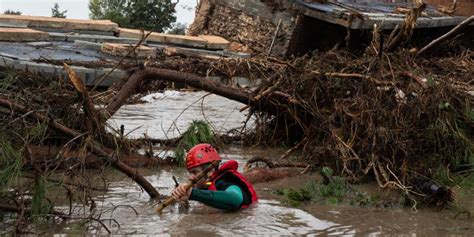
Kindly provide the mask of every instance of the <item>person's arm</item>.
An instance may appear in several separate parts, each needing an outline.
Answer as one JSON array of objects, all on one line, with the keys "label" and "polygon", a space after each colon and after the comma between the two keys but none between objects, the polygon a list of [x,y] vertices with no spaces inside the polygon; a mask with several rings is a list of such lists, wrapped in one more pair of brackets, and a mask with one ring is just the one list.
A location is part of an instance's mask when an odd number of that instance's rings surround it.
[{"label": "person's arm", "polygon": [[209,206],[220,209],[225,210],[235,210],[239,209],[243,202],[243,195],[242,191],[240,187],[236,185],[231,185],[222,191],[215,191],[205,190],[193,188],[189,199],[201,202]]}]

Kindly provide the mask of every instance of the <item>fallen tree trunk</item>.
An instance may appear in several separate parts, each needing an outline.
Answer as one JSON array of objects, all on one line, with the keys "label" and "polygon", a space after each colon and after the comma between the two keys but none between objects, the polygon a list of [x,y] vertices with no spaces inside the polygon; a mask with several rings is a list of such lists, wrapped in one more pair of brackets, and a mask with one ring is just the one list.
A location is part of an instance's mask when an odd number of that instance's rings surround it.
[{"label": "fallen tree trunk", "polygon": [[[91,139],[89,147],[93,153],[101,157],[112,164],[114,168],[118,169],[120,171],[125,174],[132,179],[138,184],[149,194],[151,198],[158,198],[159,194],[157,190],[141,175],[135,170],[125,164],[119,160],[118,156],[112,151],[102,147],[99,143]],[[0,106],[9,109],[13,112],[26,114],[25,116],[33,117],[66,135],[70,136],[72,138],[80,137],[84,134],[82,134],[54,121],[46,116],[30,111],[25,107],[10,101],[7,99],[0,97]]]},{"label": "fallen tree trunk", "polygon": [[257,101],[251,98],[250,94],[237,90],[232,87],[226,86],[218,82],[191,74],[166,69],[150,68],[146,68],[144,69],[137,69],[123,86],[117,94],[106,107],[106,111],[109,117],[110,117],[124,104],[126,100],[133,92],[140,83],[145,80],[156,79],[184,84],[191,87],[207,91],[248,105],[257,106]]},{"label": "fallen tree trunk", "polygon": [[[102,167],[106,164],[102,158],[94,154],[88,154],[84,157],[81,151],[75,150],[64,149],[60,147],[52,146],[28,146],[29,152],[31,152],[32,160],[25,164],[27,168],[36,164],[40,166],[44,165],[58,166],[62,168],[67,168],[71,166],[82,165],[87,168],[96,169]],[[143,155],[135,154],[128,154],[120,157],[120,160],[125,164],[133,168],[146,167],[150,167],[164,164],[160,161]],[[61,159],[56,159],[57,156]]]},{"label": "fallen tree trunk", "polygon": [[[175,146],[181,141],[182,137],[177,137],[175,138],[166,139],[148,138],[144,138],[133,140],[133,141],[145,143],[150,143],[154,145],[160,144],[159,145],[171,147]],[[218,140],[223,142],[224,144],[228,144],[234,142],[241,141],[244,139],[240,136],[233,136],[225,134],[221,134],[219,135],[215,135]]]},{"label": "fallen tree trunk", "polygon": [[[21,213],[25,211],[29,214],[32,211],[29,209],[23,209],[19,207],[12,206],[3,204],[0,204],[0,212],[20,213]],[[56,211],[52,211],[51,214],[58,216],[66,217],[66,215],[64,213]]]},{"label": "fallen tree trunk", "polygon": [[442,42],[454,36],[459,33],[472,22],[474,21],[474,15],[473,15],[468,18],[455,27],[447,33],[440,37],[434,40],[430,43],[424,47],[419,51],[418,50],[417,56],[418,56],[425,53],[430,49]]}]

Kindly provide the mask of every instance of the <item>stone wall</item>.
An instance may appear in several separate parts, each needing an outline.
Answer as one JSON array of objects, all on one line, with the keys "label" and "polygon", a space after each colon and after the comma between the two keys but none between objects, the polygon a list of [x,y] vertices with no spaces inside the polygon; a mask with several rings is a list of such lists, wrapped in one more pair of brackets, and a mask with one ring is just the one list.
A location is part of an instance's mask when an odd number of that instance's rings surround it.
[{"label": "stone wall", "polygon": [[280,57],[285,55],[292,36],[296,20],[290,12],[286,11],[281,11],[271,6],[277,4],[284,6],[290,2],[286,0],[276,1],[270,5],[264,1],[258,0],[228,0],[224,1],[216,0],[201,0],[196,11],[196,16],[195,20],[188,30],[188,34],[192,35],[207,34],[222,36],[230,41],[240,43],[248,47],[256,53],[266,54],[271,46],[278,24],[281,22],[272,52],[272,56]]}]

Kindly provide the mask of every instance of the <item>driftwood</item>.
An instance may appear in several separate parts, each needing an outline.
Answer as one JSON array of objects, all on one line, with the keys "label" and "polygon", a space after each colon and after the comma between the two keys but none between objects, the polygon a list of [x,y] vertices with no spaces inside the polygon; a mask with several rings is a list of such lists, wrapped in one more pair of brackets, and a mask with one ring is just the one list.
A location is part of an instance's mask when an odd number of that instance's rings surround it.
[{"label": "driftwood", "polygon": [[[95,169],[103,167],[107,163],[102,158],[94,154],[84,154],[79,150],[72,150],[54,146],[33,146],[29,145],[28,149],[31,153],[32,159],[25,164],[26,168],[33,164],[42,165],[50,165],[68,168],[71,166],[82,165],[87,168],[91,168]],[[136,154],[123,154],[120,158],[121,161],[132,168],[149,167],[155,166],[159,164],[162,165],[165,160],[157,160],[144,155]],[[61,159],[56,159],[57,156]]]},{"label": "driftwood", "polygon": [[254,163],[261,162],[266,164],[268,168],[272,169],[275,168],[307,168],[308,166],[307,164],[295,163],[294,162],[288,163],[275,163],[269,159],[261,157],[254,157],[247,161],[247,162],[244,167],[244,171],[248,171],[251,170],[251,167]]},{"label": "driftwood", "polygon": [[85,122],[87,123],[88,130],[92,133],[101,135],[106,133],[103,125],[104,121],[102,116],[96,109],[94,104],[88,93],[87,88],[83,82],[69,66],[64,62],[64,67],[68,74],[70,80],[83,100],[83,108],[85,113],[88,118]]},{"label": "driftwood", "polygon": [[[89,147],[93,153],[111,163],[113,167],[125,174],[132,179],[138,184],[149,194],[151,198],[158,198],[159,194],[157,190],[141,175],[135,170],[125,164],[118,158],[118,154],[116,154],[111,150],[103,147],[97,142],[91,139],[89,145]],[[14,112],[18,113],[22,113],[26,116],[35,118],[44,123],[49,125],[52,128],[72,138],[78,137],[82,136],[82,134],[63,125],[54,121],[47,117],[43,115],[33,111],[28,110],[27,108],[23,106],[0,97],[0,106],[9,109]]]},{"label": "driftwood", "polygon": [[392,33],[389,39],[387,46],[386,51],[390,51],[394,49],[404,41],[410,39],[416,26],[416,22],[418,18],[422,13],[426,7],[427,6],[425,3],[416,4],[418,5],[411,9],[410,10],[410,11],[407,15],[404,22],[400,27],[395,29]]},{"label": "driftwood", "polygon": [[427,89],[429,87],[425,81],[424,79],[419,76],[413,74],[413,73],[407,71],[405,72],[400,72],[399,75],[403,77],[407,77],[412,79],[418,83],[422,88]]},{"label": "driftwood", "polygon": [[[175,146],[181,141],[182,137],[178,137],[174,138],[167,139],[147,138],[142,138],[133,140],[133,141],[145,143],[150,143],[154,145],[168,146],[170,147]],[[235,135],[219,134],[214,135],[217,137],[219,141],[224,142],[222,143],[227,144],[235,142],[242,141],[243,138],[241,136]]]},{"label": "driftwood", "polygon": [[[0,212],[5,212],[18,213],[22,213],[26,211],[26,213],[30,213],[32,211],[29,209],[25,209],[27,210],[17,207],[8,205],[0,204]],[[58,216],[62,216],[65,217],[66,215],[64,213],[56,211],[53,211],[51,214]]]},{"label": "driftwood", "polygon": [[474,21],[474,15],[473,15],[466,19],[447,33],[440,37],[434,40],[430,43],[417,52],[417,56],[425,53],[432,48],[444,41],[458,34],[466,27],[472,22]]},{"label": "driftwood", "polygon": [[302,174],[301,169],[291,168],[285,168],[271,169],[259,167],[255,167],[247,171],[242,174],[247,180],[248,181],[253,184],[272,181],[290,177],[297,176]]},{"label": "driftwood", "polygon": [[225,86],[218,82],[191,74],[171,70],[154,68],[142,68],[134,71],[133,73],[117,94],[106,107],[107,116],[111,117],[125,102],[128,97],[133,93],[136,88],[142,81],[147,80],[156,79],[173,82],[182,83],[197,89],[201,89],[248,105],[257,106],[257,102],[248,94],[229,86]]},{"label": "driftwood", "polygon": [[454,0],[451,6],[448,6],[438,5],[436,9],[440,12],[445,14],[450,15],[454,14],[458,8],[459,2],[458,4],[458,0]]}]

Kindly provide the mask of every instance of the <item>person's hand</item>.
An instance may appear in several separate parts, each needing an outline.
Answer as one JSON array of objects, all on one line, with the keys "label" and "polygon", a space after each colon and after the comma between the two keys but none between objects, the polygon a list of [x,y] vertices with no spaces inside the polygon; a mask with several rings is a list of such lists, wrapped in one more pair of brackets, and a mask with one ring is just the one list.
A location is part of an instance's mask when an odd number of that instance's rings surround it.
[{"label": "person's hand", "polygon": [[172,193],[172,197],[176,199],[178,201],[187,201],[189,198],[191,194],[192,190],[192,188],[186,190],[186,185],[180,185],[174,189]]}]

